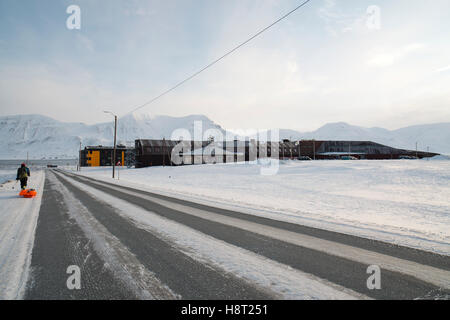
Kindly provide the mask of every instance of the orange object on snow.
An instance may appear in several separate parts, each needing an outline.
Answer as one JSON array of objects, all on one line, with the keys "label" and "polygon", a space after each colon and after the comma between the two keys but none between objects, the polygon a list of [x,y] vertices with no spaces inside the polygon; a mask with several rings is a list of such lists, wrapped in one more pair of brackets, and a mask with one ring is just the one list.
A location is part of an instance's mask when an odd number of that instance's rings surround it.
[{"label": "orange object on snow", "polygon": [[32,198],[36,196],[37,194],[36,190],[34,189],[25,189],[27,190],[22,190],[19,194],[19,196],[21,196],[25,198]]}]

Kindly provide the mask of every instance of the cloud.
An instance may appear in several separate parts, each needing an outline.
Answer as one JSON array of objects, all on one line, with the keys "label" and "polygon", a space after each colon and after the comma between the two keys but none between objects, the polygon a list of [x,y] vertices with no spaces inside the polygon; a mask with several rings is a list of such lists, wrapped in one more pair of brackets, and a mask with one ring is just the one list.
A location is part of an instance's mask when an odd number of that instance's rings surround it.
[{"label": "cloud", "polygon": [[391,66],[397,62],[403,59],[407,56],[412,53],[417,52],[427,47],[421,43],[414,43],[395,49],[373,49],[377,52],[370,55],[367,61],[367,65],[374,67],[386,67]]},{"label": "cloud", "polygon": [[124,11],[123,11],[126,16],[133,16],[146,17],[154,15],[155,11],[154,6],[152,2],[145,2],[134,0],[128,0],[122,4],[124,7]]},{"label": "cloud", "polygon": [[79,33],[77,33],[76,36],[79,43],[84,49],[86,49],[91,53],[95,51],[94,44],[94,42],[86,36]]},{"label": "cloud", "polygon": [[131,9],[126,9],[124,12],[126,16],[133,16],[146,17],[151,16],[155,13],[153,11],[142,7],[140,7],[135,9],[129,10]]},{"label": "cloud", "polygon": [[[429,121],[442,119],[447,113],[438,108],[439,101],[446,102],[442,97],[449,96],[448,59],[449,45],[445,38],[450,24],[439,18],[446,11],[441,5],[417,7],[417,2],[410,2],[414,10],[405,13],[404,5],[393,2],[383,2],[383,29],[372,33],[366,26],[367,10],[362,1],[317,0],[297,14],[291,16],[236,52],[142,111],[177,116],[192,114],[204,114],[225,127],[236,128],[256,127],[260,128],[277,127],[312,129],[326,122],[345,120],[363,125],[378,125],[396,118],[387,125],[392,127],[415,103],[426,106],[432,101],[437,106],[429,115]],[[107,6],[86,1],[82,9],[97,19],[83,20],[93,24],[68,38],[66,28],[55,29],[46,37],[0,37],[0,105],[2,113],[42,113],[62,120],[98,122],[105,120],[102,107],[109,107],[118,114],[124,113],[151,99],[223,54],[292,8],[292,1],[263,0],[259,1],[244,1],[238,0],[190,2],[190,1],[109,1]],[[40,30],[40,20],[32,21],[32,30]],[[143,17],[157,11],[150,19]],[[420,18],[410,18],[415,11]],[[430,76],[430,71],[442,72]]]},{"label": "cloud", "polygon": [[438,73],[449,71],[450,71],[450,65],[448,65],[448,66],[440,68],[436,70],[434,71]]},{"label": "cloud", "polygon": [[47,115],[60,120],[72,122],[76,121],[92,123],[97,122],[103,118],[102,109],[106,106],[115,106],[124,101],[123,92],[115,92],[96,83],[90,72],[62,61],[55,61],[55,65],[51,67],[39,64],[20,66],[16,65],[4,66],[0,68],[0,105],[2,114],[15,114],[19,113],[26,114],[35,113]]},{"label": "cloud", "polygon": [[325,4],[318,9],[318,14],[325,24],[325,30],[330,34],[334,36],[338,36],[340,34],[352,32],[365,32],[369,31],[366,25],[367,15],[366,11],[352,9],[346,8],[345,12],[342,6],[338,6],[336,0],[325,0]]}]

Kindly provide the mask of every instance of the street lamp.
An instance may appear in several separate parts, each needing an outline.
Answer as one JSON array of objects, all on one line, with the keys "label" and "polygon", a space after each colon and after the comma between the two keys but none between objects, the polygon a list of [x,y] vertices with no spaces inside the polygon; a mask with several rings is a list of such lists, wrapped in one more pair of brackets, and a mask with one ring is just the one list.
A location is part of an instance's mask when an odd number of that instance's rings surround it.
[{"label": "street lamp", "polygon": [[104,113],[107,113],[113,115],[115,120],[114,133],[114,141],[113,158],[112,160],[113,164],[113,168],[112,176],[113,180],[115,177],[115,173],[116,157],[116,144],[117,126],[117,115],[116,115],[109,111],[104,111]]}]

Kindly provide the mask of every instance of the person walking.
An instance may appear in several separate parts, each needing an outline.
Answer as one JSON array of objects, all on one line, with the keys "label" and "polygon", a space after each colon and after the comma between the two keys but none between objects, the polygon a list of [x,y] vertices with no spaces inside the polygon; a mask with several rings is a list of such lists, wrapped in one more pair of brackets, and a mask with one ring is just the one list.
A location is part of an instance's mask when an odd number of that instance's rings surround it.
[{"label": "person walking", "polygon": [[30,175],[30,170],[26,165],[25,163],[22,163],[20,168],[19,169],[18,167],[16,180],[20,180],[22,190],[25,190],[27,186],[27,182],[28,178]]}]

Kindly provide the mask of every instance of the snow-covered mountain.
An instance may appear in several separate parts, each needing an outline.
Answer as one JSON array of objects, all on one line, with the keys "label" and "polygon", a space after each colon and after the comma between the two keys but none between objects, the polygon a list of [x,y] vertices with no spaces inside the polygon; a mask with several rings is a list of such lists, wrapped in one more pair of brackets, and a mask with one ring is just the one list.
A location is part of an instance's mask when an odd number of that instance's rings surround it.
[{"label": "snow-covered mountain", "polygon": [[[41,115],[17,115],[0,117],[0,159],[24,159],[28,152],[30,158],[39,159],[44,158],[77,158],[80,141],[83,146],[92,145],[113,145],[114,121],[91,125],[80,123],[66,123]],[[130,114],[119,119],[117,134],[118,143],[134,145],[134,140],[139,138],[170,139],[173,131],[177,129],[187,129],[193,138],[195,121],[201,121],[203,130],[216,129],[225,132],[221,127],[203,115],[192,115],[184,117],[152,116],[145,114]]]},{"label": "snow-covered mountain", "polygon": [[[47,158],[76,158],[80,142],[84,145],[112,145],[114,127],[112,122],[89,125],[81,123],[66,123],[41,115],[18,115],[0,117],[0,159],[22,159],[26,157],[28,151],[30,158],[36,159]],[[280,129],[280,139],[353,140],[368,140],[399,148],[414,149],[417,141],[419,150],[426,151],[428,146],[430,151],[446,154],[450,154],[450,123],[442,123],[407,127],[396,130],[389,130],[381,128],[367,128],[356,126],[341,122],[327,124],[312,132],[302,132],[286,129]],[[170,139],[175,129],[185,129],[194,137],[194,125],[195,121],[201,121],[203,131],[210,129],[219,129],[225,136],[226,132],[220,126],[205,116],[201,115],[192,115],[184,117],[152,116],[145,114],[130,114],[118,120],[118,143],[133,144],[135,139],[139,138]]]},{"label": "snow-covered mountain", "polygon": [[352,125],[342,122],[327,124],[316,130],[311,132],[302,132],[280,129],[280,139],[305,139],[328,140],[353,140],[372,141],[394,147],[415,150],[417,141],[419,150],[426,151],[428,147],[430,152],[434,152],[446,154],[450,154],[450,123],[441,123],[411,126],[395,130],[389,130],[377,127],[367,128]]}]

